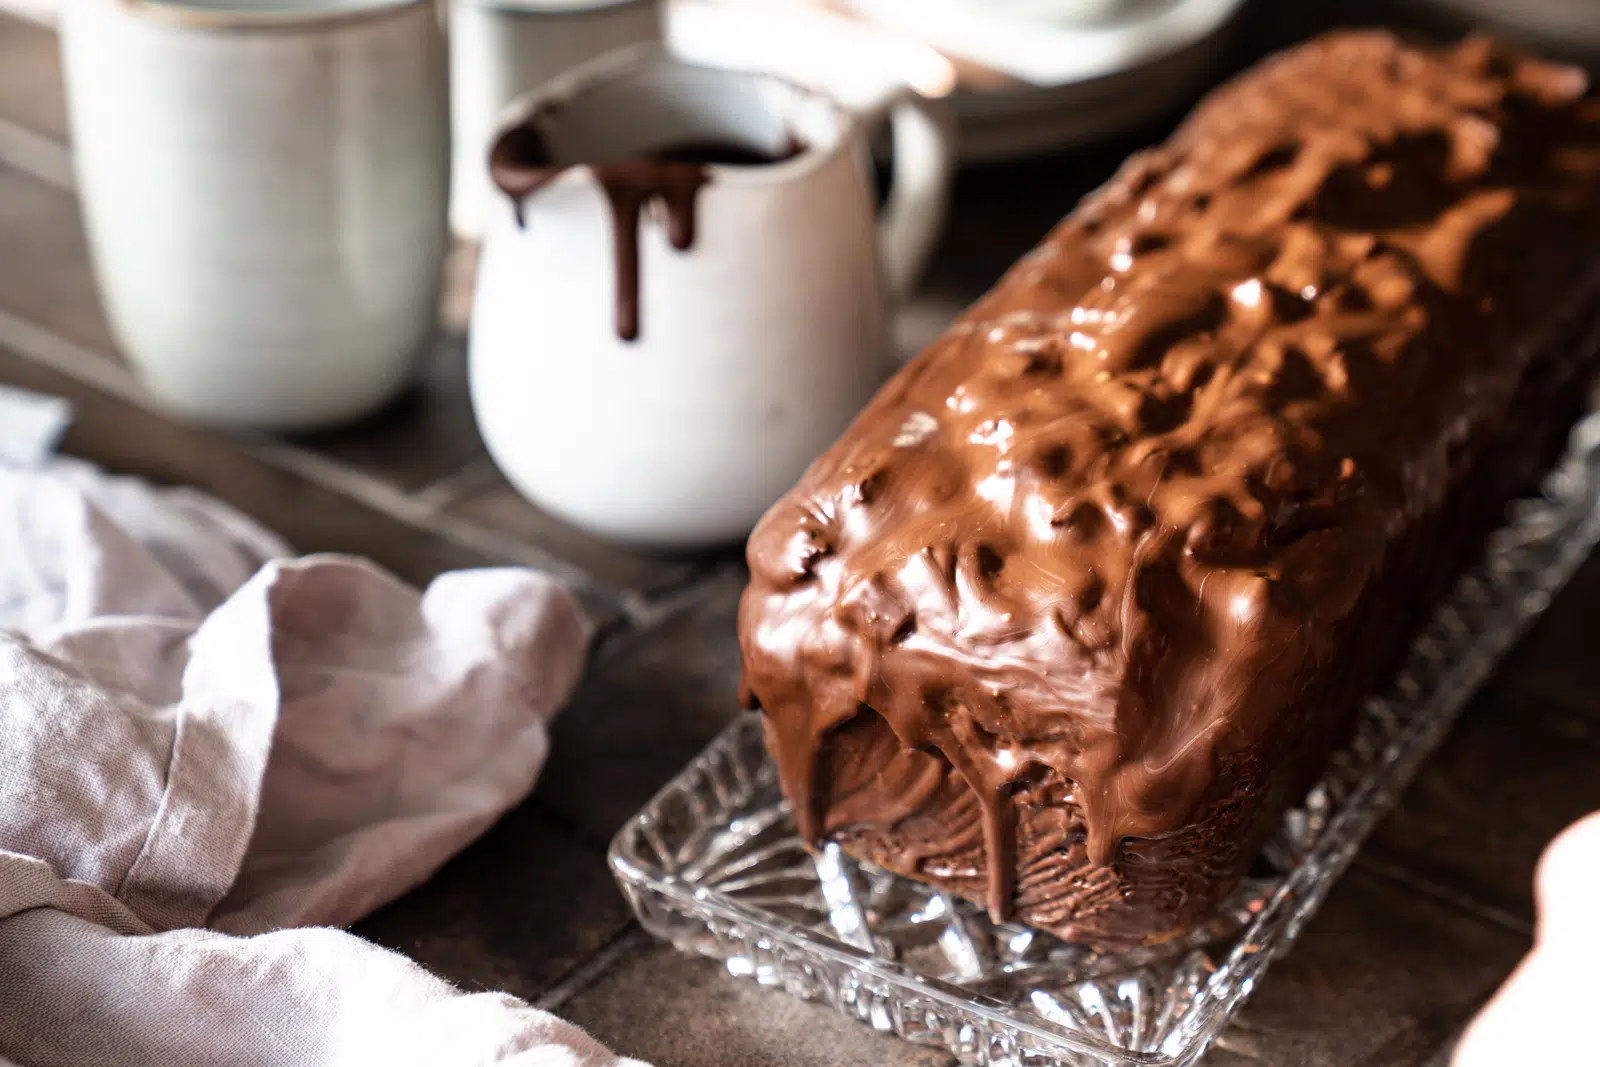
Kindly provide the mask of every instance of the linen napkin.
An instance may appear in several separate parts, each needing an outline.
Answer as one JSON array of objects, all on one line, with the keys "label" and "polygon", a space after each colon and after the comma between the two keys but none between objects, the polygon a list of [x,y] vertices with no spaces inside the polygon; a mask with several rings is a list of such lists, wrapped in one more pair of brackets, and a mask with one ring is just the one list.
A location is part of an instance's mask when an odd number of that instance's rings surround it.
[{"label": "linen napkin", "polygon": [[[281,540],[231,509],[190,490],[158,490],[60,458],[29,468],[0,460],[0,1062],[26,1067],[315,1067],[369,1064],[628,1066],[579,1030],[504,994],[463,994],[401,957],[337,929],[416,885],[530,790],[548,751],[547,724],[579,678],[590,628],[572,598],[550,578],[522,569],[446,573],[420,594],[370,564],[340,556],[292,559]],[[15,397],[0,400],[0,455],[25,456]],[[49,419],[34,419],[31,433],[52,433]]]}]

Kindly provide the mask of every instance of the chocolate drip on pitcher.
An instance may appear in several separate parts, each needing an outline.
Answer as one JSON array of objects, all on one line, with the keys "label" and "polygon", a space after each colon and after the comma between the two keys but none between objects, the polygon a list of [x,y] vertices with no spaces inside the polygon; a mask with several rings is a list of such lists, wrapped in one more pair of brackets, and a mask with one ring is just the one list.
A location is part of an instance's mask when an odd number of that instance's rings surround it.
[{"label": "chocolate drip on pitcher", "polygon": [[694,243],[696,224],[695,211],[698,191],[710,178],[705,165],[694,163],[664,163],[653,160],[637,160],[590,167],[610,203],[614,241],[614,259],[616,271],[616,329],[622,340],[635,341],[639,333],[639,231],[645,206],[653,201],[661,205],[665,215],[668,239],[673,248],[686,252]]},{"label": "chocolate drip on pitcher", "polygon": [[512,199],[519,226],[524,224],[523,201],[572,166],[587,166],[606,195],[611,210],[614,248],[617,335],[627,341],[637,340],[640,326],[639,293],[639,231],[647,204],[660,203],[665,217],[669,242],[679,252],[689,249],[695,240],[697,194],[710,178],[704,161],[654,156],[606,162],[579,164],[556,162],[542,134],[525,123],[504,132],[492,148],[489,173],[497,186]]}]

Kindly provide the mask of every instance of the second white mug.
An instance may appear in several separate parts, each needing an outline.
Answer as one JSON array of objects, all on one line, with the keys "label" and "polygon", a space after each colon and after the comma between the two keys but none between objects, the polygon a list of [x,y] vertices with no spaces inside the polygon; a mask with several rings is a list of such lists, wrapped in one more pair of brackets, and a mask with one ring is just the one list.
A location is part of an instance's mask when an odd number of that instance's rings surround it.
[{"label": "second white mug", "polygon": [[[559,80],[520,103],[494,145],[497,178],[506,190],[492,215],[479,274],[469,349],[472,400],[488,450],[513,484],[548,511],[598,533],[630,542],[673,547],[703,546],[737,540],[842,430],[883,380],[891,364],[886,326],[888,307],[919,273],[941,224],[951,163],[949,129],[937,111],[910,91],[894,91],[864,118],[820,94],[771,77],[691,65],[652,50],[608,58]],[[893,116],[895,178],[884,213],[876,219],[866,138],[873,124]]]},{"label": "second white mug", "polygon": [[503,111],[514,99],[568,70],[617,49],[660,41],[663,34],[660,0],[450,0],[452,159],[450,223],[457,237],[480,240],[494,193],[485,169],[489,146]]},{"label": "second white mug", "polygon": [[171,410],[201,421],[276,430],[301,430],[350,419],[384,403],[407,383],[434,330],[447,232],[448,122],[445,38],[432,0],[73,0],[64,7],[62,32],[76,167],[96,275],[115,336],[152,394]]}]

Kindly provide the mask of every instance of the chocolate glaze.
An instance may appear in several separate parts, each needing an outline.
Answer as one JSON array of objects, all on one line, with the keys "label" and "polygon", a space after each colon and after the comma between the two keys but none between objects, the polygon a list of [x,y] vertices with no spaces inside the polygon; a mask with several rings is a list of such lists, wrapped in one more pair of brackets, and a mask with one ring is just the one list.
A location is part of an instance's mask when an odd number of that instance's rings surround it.
[{"label": "chocolate glaze", "polygon": [[[670,245],[683,252],[694,243],[698,191],[710,180],[705,160],[643,157],[585,164],[605,194],[611,210],[614,248],[617,335],[627,341],[637,340],[639,330],[639,229],[646,205],[653,201],[663,205]],[[523,206],[525,199],[575,164],[557,163],[537,125],[539,114],[503,132],[492,147],[489,166],[492,180],[513,202],[519,225],[524,225]]]},{"label": "chocolate glaze", "polygon": [[492,147],[489,166],[492,180],[512,201],[519,225],[524,225],[523,208],[524,200],[574,165],[587,166],[606,195],[611,211],[614,248],[617,334],[624,340],[636,340],[639,332],[639,229],[648,203],[660,203],[665,216],[669,243],[680,252],[690,249],[695,241],[697,199],[700,189],[710,181],[709,166],[764,166],[790,159],[804,150],[800,142],[791,136],[779,152],[772,153],[727,140],[697,139],[646,150],[629,159],[586,163],[559,163],[538,126],[559,110],[558,104],[541,111],[503,132]]},{"label": "chocolate glaze", "polygon": [[774,152],[730,141],[705,139],[686,141],[651,150],[648,154],[649,158],[666,162],[685,162],[726,166],[767,166],[794,158],[804,150],[803,145],[791,135],[784,142],[778,151]]},{"label": "chocolate glaze", "polygon": [[1284,808],[1301,797],[1347,729],[1359,700],[1387,677],[1422,619],[1562,437],[1594,339],[1592,258],[1600,232],[1600,113],[1579,72],[1522,58],[1479,38],[1438,54],[1407,47],[1385,33],[1337,33],[1275,58],[1212,95],[1166,145],[1136,156],[937,342],[899,373],[752,534],[740,627],[746,701],[763,709],[769,745],[806,840],[839,839],[849,851],[1069,937],[1107,944],[1172,938],[1202,921],[1243,873]]}]

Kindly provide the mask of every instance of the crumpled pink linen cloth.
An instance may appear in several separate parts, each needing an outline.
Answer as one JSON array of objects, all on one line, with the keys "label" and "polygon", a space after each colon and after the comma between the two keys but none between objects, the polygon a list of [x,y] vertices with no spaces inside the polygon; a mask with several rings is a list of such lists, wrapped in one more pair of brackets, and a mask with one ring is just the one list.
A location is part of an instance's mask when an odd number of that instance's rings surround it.
[{"label": "crumpled pink linen cloth", "polygon": [[548,751],[547,723],[576,685],[590,630],[574,600],[553,580],[523,569],[446,573],[420,594],[370,564],[340,556],[293,559],[279,539],[217,502],[187,490],[158,490],[61,459],[31,468],[0,464],[0,1060],[24,1067],[324,1067],[362,1065],[628,1067],[581,1031],[504,994],[463,994],[403,958],[337,929],[416,885],[531,789]]}]

